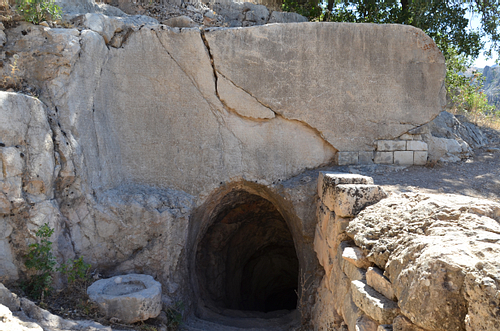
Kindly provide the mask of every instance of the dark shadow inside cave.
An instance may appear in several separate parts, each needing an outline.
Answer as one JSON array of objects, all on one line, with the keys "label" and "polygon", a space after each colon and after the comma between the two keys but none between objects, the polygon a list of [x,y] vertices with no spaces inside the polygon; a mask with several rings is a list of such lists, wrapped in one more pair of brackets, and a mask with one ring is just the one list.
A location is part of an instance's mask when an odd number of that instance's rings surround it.
[{"label": "dark shadow inside cave", "polygon": [[205,302],[218,308],[238,310],[266,312],[295,309],[297,304],[297,287],[299,275],[299,265],[292,235],[283,217],[271,202],[259,196],[241,190],[231,192],[225,196],[212,213],[210,225],[198,246],[196,254],[196,271],[201,295]]}]

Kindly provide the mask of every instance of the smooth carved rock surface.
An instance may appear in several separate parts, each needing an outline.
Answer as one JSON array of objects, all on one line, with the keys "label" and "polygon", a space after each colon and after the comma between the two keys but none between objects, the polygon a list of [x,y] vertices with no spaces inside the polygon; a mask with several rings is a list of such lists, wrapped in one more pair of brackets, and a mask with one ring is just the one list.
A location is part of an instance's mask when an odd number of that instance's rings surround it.
[{"label": "smooth carved rock surface", "polygon": [[206,33],[217,72],[258,99],[262,103],[284,117],[305,122],[319,131],[326,141],[341,151],[372,150],[374,140],[398,136],[418,125],[431,120],[439,114],[445,104],[444,71],[444,58],[432,40],[420,30],[408,26],[336,23],[293,23],[286,25],[273,25],[236,30],[224,29],[213,30]]},{"label": "smooth carved rock surface", "polygon": [[368,259],[382,268],[392,284],[402,313],[418,327],[428,330],[486,330],[491,331],[500,329],[498,314],[500,282],[496,276],[500,273],[500,205],[490,201],[455,195],[445,195],[404,194],[392,196],[362,211],[348,226],[347,232],[364,251]]},{"label": "smooth carved rock surface", "polygon": [[161,284],[148,275],[136,274],[127,274],[129,275],[117,276],[107,279],[98,280],[90,286],[87,290],[90,299],[97,303],[102,313],[108,318],[117,318],[124,323],[133,323],[157,317],[160,313],[161,309]]},{"label": "smooth carved rock surface", "polygon": [[[7,47],[20,55],[26,77],[43,85],[42,97],[58,110],[58,120],[68,142],[71,161],[92,189],[105,190],[129,182],[179,189],[195,195],[208,193],[224,182],[241,179],[267,184],[292,177],[305,170],[333,162],[337,150],[372,150],[373,140],[393,138],[432,119],[441,109],[444,66],[441,55],[431,40],[418,29],[392,25],[317,24],[307,23],[277,24],[244,29],[181,29],[155,25],[142,18],[112,18],[99,14],[89,14],[79,18],[77,25],[95,30],[49,29],[24,25],[9,33]],[[48,50],[43,59],[48,65],[39,70],[28,65],[36,58],[30,44]],[[323,70],[325,59],[331,62],[331,72]]]}]

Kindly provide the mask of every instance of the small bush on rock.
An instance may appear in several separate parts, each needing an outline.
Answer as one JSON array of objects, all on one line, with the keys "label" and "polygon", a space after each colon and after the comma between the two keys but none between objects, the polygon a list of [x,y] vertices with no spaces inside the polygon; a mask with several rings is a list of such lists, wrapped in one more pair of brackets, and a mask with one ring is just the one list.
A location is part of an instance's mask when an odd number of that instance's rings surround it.
[{"label": "small bush on rock", "polygon": [[50,228],[46,222],[44,225],[40,227],[36,233],[36,235],[38,242],[29,245],[29,251],[25,258],[25,265],[28,269],[29,277],[28,281],[23,286],[28,296],[34,299],[40,299],[43,303],[43,299],[52,289],[52,275],[56,262],[56,261],[52,253],[52,242],[48,240],[54,232],[54,229]]},{"label": "small bush on rock", "polygon": [[30,22],[34,24],[38,24],[43,21],[60,19],[62,11],[60,7],[55,4],[53,0],[16,0],[16,9],[18,13],[22,16],[25,21]]},{"label": "small bush on rock", "polygon": [[79,259],[70,260],[66,263],[64,263],[56,270],[67,276],[68,286],[73,289],[78,291],[85,290],[91,280],[90,272],[91,264],[86,263],[83,261],[83,257],[77,258]]}]

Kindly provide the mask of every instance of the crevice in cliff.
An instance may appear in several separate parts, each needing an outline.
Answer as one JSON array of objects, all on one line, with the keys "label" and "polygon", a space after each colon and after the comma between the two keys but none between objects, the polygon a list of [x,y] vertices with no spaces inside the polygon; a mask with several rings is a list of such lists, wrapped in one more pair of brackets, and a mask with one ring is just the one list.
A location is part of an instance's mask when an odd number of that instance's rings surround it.
[{"label": "crevice in cliff", "polygon": [[258,103],[264,107],[268,109],[275,114],[275,118],[280,118],[284,120],[298,123],[313,131],[329,148],[331,148],[334,153],[339,152],[323,135],[319,130],[313,127],[306,122],[300,120],[294,119],[290,119],[275,111],[271,107],[260,100],[255,96],[240,86],[236,84],[230,79],[217,70],[215,64],[214,60],[209,43],[205,35],[205,30],[201,29],[200,34],[203,42],[205,46],[210,59],[210,63],[212,67],[215,84],[215,88],[216,96],[227,111],[235,114],[242,118],[247,119],[258,122],[266,122],[271,120],[274,118],[267,119],[250,117],[240,114],[237,110],[230,107],[220,98],[218,87],[218,79],[219,75],[225,79],[229,82],[236,88],[247,94],[252,98]]},{"label": "crevice in cliff", "polygon": [[206,38],[204,29],[200,29],[200,35],[204,45],[207,51],[213,71],[214,80],[215,86],[215,93],[218,99],[222,102],[219,95],[218,90],[218,80],[217,71],[215,67],[214,60],[213,56],[211,52],[210,46],[207,39]]}]

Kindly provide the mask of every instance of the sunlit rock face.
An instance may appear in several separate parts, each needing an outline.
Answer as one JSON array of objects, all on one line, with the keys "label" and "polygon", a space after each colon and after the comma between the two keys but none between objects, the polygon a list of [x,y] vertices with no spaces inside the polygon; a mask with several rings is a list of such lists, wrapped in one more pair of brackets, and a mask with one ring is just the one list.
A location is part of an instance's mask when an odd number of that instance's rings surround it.
[{"label": "sunlit rock face", "polygon": [[[187,302],[208,302],[211,307],[264,312],[313,305],[321,274],[313,248],[316,220],[316,172],[308,170],[336,163],[340,151],[373,152],[375,140],[395,138],[434,119],[444,103],[444,59],[433,43],[421,30],[406,26],[302,23],[278,24],[240,29],[188,29],[168,28],[144,17],[110,18],[100,14],[87,14],[74,20],[75,29],[54,29],[22,23],[6,32],[5,51],[18,57],[8,57],[6,61],[17,61],[20,76],[39,95],[39,99],[1,91],[0,108],[8,124],[2,129],[2,167],[0,209],[4,216],[0,241],[4,248],[0,257],[2,281],[13,282],[25,271],[21,259],[37,227],[45,223],[57,229],[52,239],[59,263],[80,255],[107,276],[123,273],[147,273],[162,283],[164,295]],[[226,242],[217,239],[227,233]]]}]

